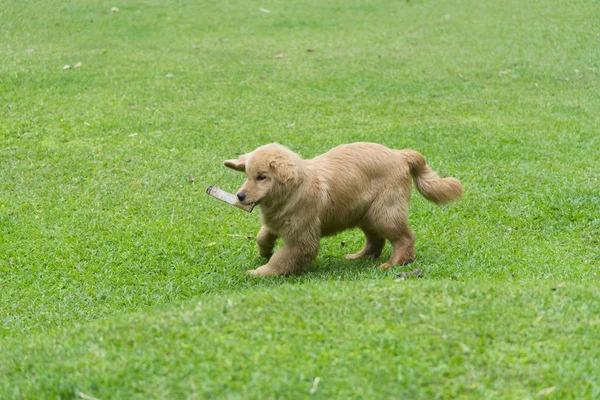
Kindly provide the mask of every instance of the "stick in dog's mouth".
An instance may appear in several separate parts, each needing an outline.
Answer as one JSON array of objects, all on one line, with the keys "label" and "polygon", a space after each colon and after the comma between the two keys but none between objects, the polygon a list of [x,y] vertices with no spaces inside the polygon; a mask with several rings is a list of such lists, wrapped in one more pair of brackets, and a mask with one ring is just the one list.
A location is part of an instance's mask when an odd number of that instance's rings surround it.
[{"label": "stick in dog's mouth", "polygon": [[226,192],[219,188],[215,186],[209,186],[206,191],[207,194],[218,199],[227,203],[243,210],[247,212],[251,212],[255,206],[255,204],[243,205],[245,204],[240,203],[238,199],[234,194]]}]

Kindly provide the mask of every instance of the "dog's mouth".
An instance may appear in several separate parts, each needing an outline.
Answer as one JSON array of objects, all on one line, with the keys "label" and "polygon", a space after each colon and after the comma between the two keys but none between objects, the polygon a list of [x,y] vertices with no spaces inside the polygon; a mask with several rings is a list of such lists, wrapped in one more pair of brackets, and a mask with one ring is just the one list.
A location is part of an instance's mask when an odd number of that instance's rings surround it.
[{"label": "dog's mouth", "polygon": [[260,200],[255,201],[245,200],[244,201],[240,201],[241,204],[246,205],[250,205],[255,206],[259,204],[260,202]]}]

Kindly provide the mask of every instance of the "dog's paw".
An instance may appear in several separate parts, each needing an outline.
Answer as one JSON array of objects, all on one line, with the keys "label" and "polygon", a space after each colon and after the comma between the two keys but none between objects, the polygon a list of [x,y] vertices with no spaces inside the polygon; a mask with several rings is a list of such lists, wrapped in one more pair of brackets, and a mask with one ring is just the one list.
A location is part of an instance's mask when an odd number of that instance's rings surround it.
[{"label": "dog's paw", "polygon": [[387,270],[394,266],[393,265],[392,263],[387,262],[382,264],[379,267],[379,269],[382,269]]},{"label": "dog's paw", "polygon": [[412,258],[407,258],[405,259],[399,260],[399,262],[395,263],[393,263],[389,261],[380,265],[379,268],[382,269],[387,270],[394,266],[403,266],[411,263],[415,260]]},{"label": "dog's paw", "polygon": [[345,255],[344,258],[347,260],[354,260],[366,258],[377,258],[381,255],[381,251],[379,251],[372,249],[364,249],[356,253],[350,254]]},{"label": "dog's paw", "polygon": [[348,254],[344,256],[345,260],[354,260],[362,258],[364,255],[360,253],[356,253],[352,254]]},{"label": "dog's paw", "polygon": [[246,271],[247,274],[253,276],[270,276],[279,275],[269,267],[268,268],[267,264],[256,269]]}]

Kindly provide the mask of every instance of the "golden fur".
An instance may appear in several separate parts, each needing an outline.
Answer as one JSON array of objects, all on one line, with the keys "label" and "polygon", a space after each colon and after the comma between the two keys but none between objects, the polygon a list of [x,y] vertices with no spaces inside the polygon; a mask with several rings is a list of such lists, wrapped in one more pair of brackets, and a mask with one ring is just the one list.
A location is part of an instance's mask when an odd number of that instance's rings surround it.
[{"label": "golden fur", "polygon": [[[283,275],[299,273],[317,257],[320,238],[354,227],[362,229],[366,237],[366,244],[360,252],[346,256],[347,260],[379,256],[387,238],[393,246],[393,252],[389,260],[380,266],[384,268],[409,263],[414,260],[414,236],[408,225],[408,207],[412,186],[411,177],[420,193],[428,200],[438,204],[444,204],[460,198],[464,192],[460,182],[453,178],[441,178],[432,171],[421,154],[413,150],[394,150],[374,143],[358,143],[342,145],[310,160],[304,160],[286,147],[275,143],[259,147],[254,151],[223,163],[228,167],[247,174],[247,179],[238,192],[238,196],[243,204],[259,204],[261,211],[261,228],[257,236],[260,255],[269,259],[268,263],[248,273],[255,275]],[[273,255],[272,251],[278,236],[284,240],[284,246]]]}]

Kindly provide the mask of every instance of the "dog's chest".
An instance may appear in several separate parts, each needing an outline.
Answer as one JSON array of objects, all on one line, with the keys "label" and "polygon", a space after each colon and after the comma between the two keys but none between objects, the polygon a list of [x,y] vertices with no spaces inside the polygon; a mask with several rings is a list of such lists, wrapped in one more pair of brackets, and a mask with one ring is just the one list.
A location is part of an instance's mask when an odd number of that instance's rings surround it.
[{"label": "dog's chest", "polygon": [[280,236],[285,236],[286,232],[290,231],[295,226],[294,219],[293,215],[274,215],[262,214],[262,224],[268,228],[272,232]]}]

